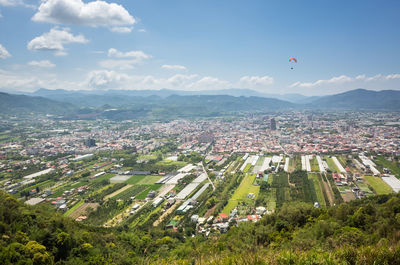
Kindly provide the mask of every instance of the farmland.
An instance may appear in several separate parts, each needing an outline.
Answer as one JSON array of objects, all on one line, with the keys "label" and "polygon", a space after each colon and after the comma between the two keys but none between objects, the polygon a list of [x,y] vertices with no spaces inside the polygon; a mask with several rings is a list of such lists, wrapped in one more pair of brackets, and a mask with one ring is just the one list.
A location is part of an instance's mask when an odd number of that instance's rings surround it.
[{"label": "farmland", "polygon": [[393,192],[392,188],[385,183],[380,177],[368,176],[364,176],[365,179],[375,192],[377,194],[388,194],[393,193]]}]

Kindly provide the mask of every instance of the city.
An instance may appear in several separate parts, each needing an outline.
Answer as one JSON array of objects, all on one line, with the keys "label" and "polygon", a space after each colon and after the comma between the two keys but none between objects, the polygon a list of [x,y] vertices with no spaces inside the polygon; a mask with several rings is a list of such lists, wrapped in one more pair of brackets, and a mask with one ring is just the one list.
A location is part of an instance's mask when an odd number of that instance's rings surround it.
[{"label": "city", "polygon": [[317,207],[325,207],[378,194],[389,194],[400,190],[399,172],[400,136],[399,117],[394,113],[378,113],[374,114],[351,112],[336,113],[312,112],[293,112],[267,115],[256,115],[235,119],[218,118],[149,123],[137,121],[116,122],[107,120],[88,120],[60,121],[43,117],[32,122],[13,122],[9,119],[3,119],[2,126],[9,128],[1,133],[1,185],[4,190],[30,205],[40,205],[58,212],[77,221],[104,227],[112,227],[124,225],[149,229],[153,226],[183,232],[189,235],[203,235],[207,237],[214,233],[224,233],[233,225],[243,222],[257,222],[263,215],[273,213],[286,202],[297,200],[305,201]]}]

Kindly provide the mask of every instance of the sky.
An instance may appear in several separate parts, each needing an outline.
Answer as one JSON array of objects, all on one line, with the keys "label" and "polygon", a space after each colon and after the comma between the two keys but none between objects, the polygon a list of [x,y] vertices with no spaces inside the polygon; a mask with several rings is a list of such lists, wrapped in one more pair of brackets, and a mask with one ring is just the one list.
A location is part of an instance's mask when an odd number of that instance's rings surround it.
[{"label": "sky", "polygon": [[[333,94],[359,88],[375,90],[400,90],[400,1],[396,0],[223,0],[109,0],[105,1],[77,0],[0,0],[0,90],[9,92],[24,91],[34,91],[41,88],[75,90],[142,89],[213,90],[239,88],[274,94],[297,93],[310,96]],[[297,63],[288,61],[292,57],[297,58]]]}]

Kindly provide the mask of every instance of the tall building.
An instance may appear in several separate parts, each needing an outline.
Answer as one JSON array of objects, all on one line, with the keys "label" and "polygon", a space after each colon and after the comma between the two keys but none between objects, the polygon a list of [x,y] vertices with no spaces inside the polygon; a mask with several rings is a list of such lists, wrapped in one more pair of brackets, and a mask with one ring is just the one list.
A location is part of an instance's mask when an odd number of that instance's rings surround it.
[{"label": "tall building", "polygon": [[85,139],[84,143],[86,147],[92,147],[96,146],[96,144],[95,140],[89,137],[90,138]]},{"label": "tall building", "polygon": [[276,130],[277,129],[276,125],[276,121],[273,117],[270,121],[270,129],[272,130]]}]

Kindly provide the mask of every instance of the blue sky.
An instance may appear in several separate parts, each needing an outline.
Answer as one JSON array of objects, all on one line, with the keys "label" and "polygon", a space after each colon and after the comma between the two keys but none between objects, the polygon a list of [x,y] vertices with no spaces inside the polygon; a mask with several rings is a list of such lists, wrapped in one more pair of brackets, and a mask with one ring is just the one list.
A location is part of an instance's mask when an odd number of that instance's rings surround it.
[{"label": "blue sky", "polygon": [[[256,1],[220,0],[122,0],[92,1],[70,0],[0,0],[0,91],[33,91],[40,88],[57,89],[171,89],[192,90],[248,88],[267,93],[299,93],[307,95],[324,95],[360,88],[379,90],[386,89],[400,90],[400,0],[366,0],[338,1],[328,0]],[[295,56],[299,62],[293,66],[287,60]]]}]

